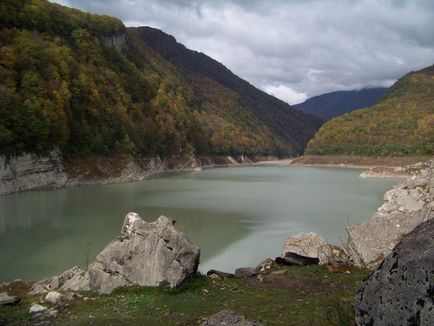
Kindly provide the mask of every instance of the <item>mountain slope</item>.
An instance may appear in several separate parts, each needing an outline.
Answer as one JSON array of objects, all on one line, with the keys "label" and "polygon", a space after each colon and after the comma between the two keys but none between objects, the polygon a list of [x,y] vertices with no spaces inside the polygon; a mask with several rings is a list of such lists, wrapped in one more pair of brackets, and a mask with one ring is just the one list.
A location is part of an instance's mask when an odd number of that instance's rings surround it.
[{"label": "mountain slope", "polygon": [[313,154],[344,154],[367,155],[401,155],[424,154],[433,155],[434,148],[434,65],[416,72],[412,72],[399,79],[390,89],[382,100],[377,104],[370,108],[355,111],[336,118],[326,123],[309,143],[306,153]]},{"label": "mountain slope", "polygon": [[[163,32],[148,28],[128,29],[116,18],[90,14],[42,0],[4,0],[0,5],[0,154],[12,155],[24,152],[44,152],[57,145],[67,156],[130,154],[148,157],[157,155],[166,156],[189,154],[273,154],[284,155],[300,153],[321,122],[314,117],[297,112],[288,105],[258,90],[233,74],[222,65],[206,56],[187,49]],[[156,41],[169,39],[177,59],[173,60],[169,51],[160,51],[148,41],[151,34]],[[142,33],[146,30],[153,33]]]},{"label": "mountain slope", "polygon": [[[270,131],[280,142],[292,144],[296,150],[301,151],[312,136],[311,130],[320,127],[320,121],[312,116],[301,114],[282,101],[261,91],[242,79],[235,75],[223,65],[202,53],[190,50],[181,45],[171,36],[159,30],[150,27],[128,28],[129,35],[134,39],[143,41],[148,47],[170,62],[179,69],[192,86],[198,99],[201,104],[215,102],[215,96],[221,92],[222,98],[227,98],[229,91],[236,103],[231,104],[241,108],[257,123]],[[211,105],[210,109],[215,112],[225,110],[224,106]]]},{"label": "mountain slope", "polygon": [[293,106],[294,108],[308,114],[312,114],[327,120],[329,120],[340,115],[359,109],[371,106],[377,103],[382,98],[386,91],[386,88],[369,88],[365,89],[348,91],[338,91],[324,94],[310,98],[304,102]]}]

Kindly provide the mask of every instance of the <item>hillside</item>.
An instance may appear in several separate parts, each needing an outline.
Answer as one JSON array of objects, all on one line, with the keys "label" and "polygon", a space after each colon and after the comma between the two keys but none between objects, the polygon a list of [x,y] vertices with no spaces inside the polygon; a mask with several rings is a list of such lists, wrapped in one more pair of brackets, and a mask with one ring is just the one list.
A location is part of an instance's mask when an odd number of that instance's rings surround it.
[{"label": "hillside", "polygon": [[0,154],[11,155],[27,152],[45,152],[57,145],[67,157],[82,157],[93,154],[103,155],[130,154],[144,157],[192,154],[269,154],[286,155],[300,153],[321,123],[314,117],[299,113],[283,102],[262,92],[233,74],[221,64],[204,55],[187,49],[163,32],[148,28],[128,29],[116,18],[90,14],[41,0],[5,0],[0,5]]},{"label": "hillside", "polygon": [[434,65],[418,71],[409,73],[397,81],[386,94],[384,98],[377,104],[369,108],[355,111],[336,118],[326,123],[309,143],[306,153],[323,155],[332,154],[393,156],[410,155],[433,155],[434,148]]},{"label": "hillside", "polygon": [[361,90],[341,91],[331,92],[307,99],[305,102],[295,105],[294,108],[308,114],[312,114],[324,119],[329,120],[333,118],[355,110],[371,106],[377,103],[382,98],[386,91],[386,88],[366,88]]}]

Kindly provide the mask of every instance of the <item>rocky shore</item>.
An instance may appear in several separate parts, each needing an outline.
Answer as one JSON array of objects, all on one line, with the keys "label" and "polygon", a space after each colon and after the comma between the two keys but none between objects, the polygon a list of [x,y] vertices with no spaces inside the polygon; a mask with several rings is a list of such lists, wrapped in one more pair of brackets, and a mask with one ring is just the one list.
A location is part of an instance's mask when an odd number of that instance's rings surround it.
[{"label": "rocky shore", "polygon": [[388,255],[402,238],[420,224],[434,216],[433,210],[434,202],[434,179],[433,175],[434,165],[434,159],[429,162],[413,165],[403,170],[411,175],[405,180],[384,195],[384,203],[371,218],[358,224],[347,227],[348,233],[348,238],[347,249],[350,253],[352,261],[357,265],[372,268],[379,264]]},{"label": "rocky shore", "polygon": [[91,184],[107,184],[139,181],[168,172],[180,172],[195,171],[207,168],[235,166],[258,165],[276,165],[289,164],[290,160],[279,160],[273,156],[264,156],[248,157],[242,155],[238,157],[226,156],[197,156],[189,155],[172,157],[164,159],[159,157],[147,158],[128,156],[91,156],[84,158],[71,158],[64,160],[61,152],[56,148],[44,155],[40,155],[33,153],[27,153],[17,156],[8,157],[0,156],[0,195],[5,195],[17,192],[32,190],[54,189],[72,186]]}]

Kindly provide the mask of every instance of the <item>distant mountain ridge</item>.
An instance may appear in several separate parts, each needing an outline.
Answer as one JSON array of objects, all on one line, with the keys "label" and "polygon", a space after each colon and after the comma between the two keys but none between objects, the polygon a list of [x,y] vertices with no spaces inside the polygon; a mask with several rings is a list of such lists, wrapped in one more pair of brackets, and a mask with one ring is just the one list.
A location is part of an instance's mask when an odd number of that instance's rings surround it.
[{"label": "distant mountain ridge", "polygon": [[324,124],[309,143],[305,153],[310,154],[328,155],[333,154],[358,155],[392,156],[415,155],[434,155],[434,65],[418,71],[408,73],[397,81],[387,92],[380,102],[371,107],[351,112],[333,119]]},{"label": "distant mountain ridge", "polygon": [[257,89],[208,56],[188,49],[166,33],[152,28],[127,28],[116,18],[86,13],[43,0],[3,0],[0,5],[0,154],[13,155],[25,152],[46,152],[57,146],[66,156],[111,155],[125,154],[143,157],[165,157],[208,154],[289,155],[299,154],[322,123],[320,119],[297,111],[287,104]]},{"label": "distant mountain ridge", "polygon": [[384,95],[387,89],[388,88],[365,88],[360,90],[338,91],[328,93],[313,97],[308,99],[302,103],[292,106],[295,108],[305,113],[312,114],[327,120],[329,120],[340,115],[359,109],[371,106],[377,103]]}]

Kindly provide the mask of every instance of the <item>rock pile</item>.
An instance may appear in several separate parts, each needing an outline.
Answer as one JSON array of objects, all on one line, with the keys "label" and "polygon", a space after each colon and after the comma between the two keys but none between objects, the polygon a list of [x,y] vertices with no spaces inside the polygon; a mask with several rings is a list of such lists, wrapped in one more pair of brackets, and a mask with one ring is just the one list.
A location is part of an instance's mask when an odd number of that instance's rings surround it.
[{"label": "rock pile", "polygon": [[175,287],[183,281],[196,273],[198,267],[200,254],[199,248],[191,244],[185,235],[174,228],[172,220],[164,216],[160,216],[155,222],[148,223],[141,219],[137,213],[129,213],[125,218],[122,228],[122,235],[113,241],[97,255],[96,261],[90,264],[85,270],[78,267],[74,267],[58,276],[40,281],[34,284],[31,290],[31,294],[41,294],[58,289],[76,291],[86,291],[91,290],[103,293],[109,293],[116,287],[134,284],[145,286],[156,286],[163,282],[168,283],[171,287]]}]

